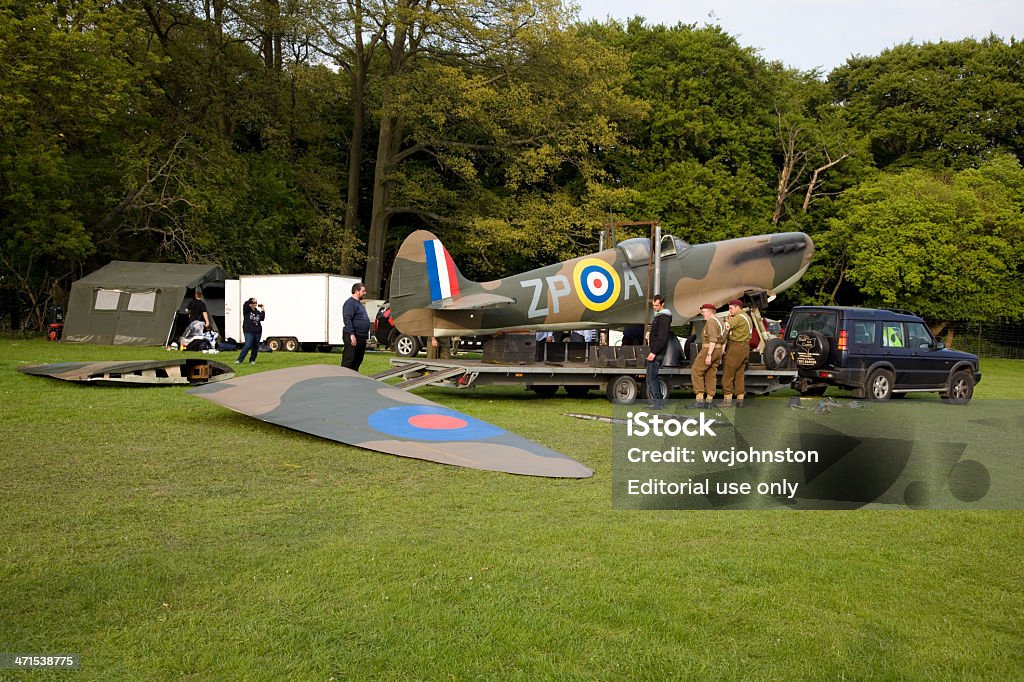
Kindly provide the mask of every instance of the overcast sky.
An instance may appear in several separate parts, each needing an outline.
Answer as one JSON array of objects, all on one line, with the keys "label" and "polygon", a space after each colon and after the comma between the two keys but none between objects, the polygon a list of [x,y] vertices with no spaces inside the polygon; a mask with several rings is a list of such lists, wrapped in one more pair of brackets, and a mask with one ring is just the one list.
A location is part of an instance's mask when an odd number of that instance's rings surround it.
[{"label": "overcast sky", "polygon": [[993,33],[1007,41],[1013,36],[1024,40],[1024,0],[635,0],[575,0],[581,7],[580,18],[604,20],[609,16],[621,20],[637,15],[644,16],[650,24],[718,24],[744,47],[758,48],[762,57],[804,70],[820,67],[827,73],[853,55],[873,56],[896,44],[957,40],[967,37],[983,38]]}]

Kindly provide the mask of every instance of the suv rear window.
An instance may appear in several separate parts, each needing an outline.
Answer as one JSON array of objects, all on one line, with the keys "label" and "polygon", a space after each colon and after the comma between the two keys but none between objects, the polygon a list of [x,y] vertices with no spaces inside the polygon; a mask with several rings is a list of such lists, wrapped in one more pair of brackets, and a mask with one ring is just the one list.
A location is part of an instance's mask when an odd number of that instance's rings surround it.
[{"label": "suv rear window", "polygon": [[798,334],[809,331],[817,331],[829,338],[835,338],[838,322],[838,314],[834,311],[798,311],[794,312],[786,327],[786,340],[795,340]]}]

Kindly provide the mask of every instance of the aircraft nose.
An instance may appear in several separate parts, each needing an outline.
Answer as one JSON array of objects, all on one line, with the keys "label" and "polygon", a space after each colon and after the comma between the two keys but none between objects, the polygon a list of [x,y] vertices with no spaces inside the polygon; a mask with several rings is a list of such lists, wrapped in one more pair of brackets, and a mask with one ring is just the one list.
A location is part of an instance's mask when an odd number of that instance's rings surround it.
[{"label": "aircraft nose", "polygon": [[791,286],[803,276],[809,266],[814,254],[814,244],[810,237],[804,233],[794,232],[774,235],[771,242],[771,255],[776,273],[775,277],[776,281],[775,292],[781,292]]},{"label": "aircraft nose", "polygon": [[802,266],[801,271],[804,272],[810,264],[814,254],[815,248],[812,239],[807,235],[803,233],[798,233],[800,237],[802,237],[804,241]]}]

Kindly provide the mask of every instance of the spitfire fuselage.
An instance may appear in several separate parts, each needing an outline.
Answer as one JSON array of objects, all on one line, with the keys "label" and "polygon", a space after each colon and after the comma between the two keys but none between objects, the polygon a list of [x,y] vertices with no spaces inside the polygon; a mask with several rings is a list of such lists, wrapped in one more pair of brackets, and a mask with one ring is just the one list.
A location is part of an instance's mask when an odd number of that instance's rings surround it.
[{"label": "spitfire fuselage", "polygon": [[[649,240],[629,239],[609,250],[489,282],[475,283],[461,277],[447,253],[418,257],[432,241],[440,245],[429,232],[416,232],[407,239],[398,254],[392,276],[391,309],[397,328],[406,334],[444,336],[532,330],[560,330],[626,326],[645,322],[649,297],[655,292]],[[663,237],[660,262],[660,290],[679,322],[697,315],[701,304],[709,302],[720,306],[752,289],[778,293],[795,283],[806,270],[813,254],[813,242],[803,233],[780,233],[691,246],[671,236]],[[440,274],[449,288],[437,289],[436,263],[447,259],[449,268]]]}]

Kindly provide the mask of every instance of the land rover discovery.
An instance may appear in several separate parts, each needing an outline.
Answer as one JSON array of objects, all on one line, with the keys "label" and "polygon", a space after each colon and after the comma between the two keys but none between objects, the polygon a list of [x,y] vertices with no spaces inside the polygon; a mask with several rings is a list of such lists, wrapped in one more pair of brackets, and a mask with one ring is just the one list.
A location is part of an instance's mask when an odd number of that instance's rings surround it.
[{"label": "land rover discovery", "polygon": [[972,399],[974,387],[981,379],[978,357],[969,353],[948,349],[933,337],[928,327],[920,317],[901,311],[831,306],[802,306],[794,308],[785,329],[785,339],[789,342],[798,374],[793,386],[803,394],[822,395],[830,385],[851,389],[855,397],[882,400],[904,396],[912,392],[938,392],[943,400],[963,405]]}]

